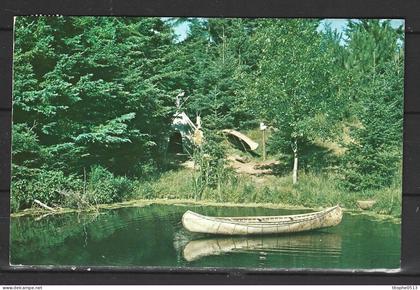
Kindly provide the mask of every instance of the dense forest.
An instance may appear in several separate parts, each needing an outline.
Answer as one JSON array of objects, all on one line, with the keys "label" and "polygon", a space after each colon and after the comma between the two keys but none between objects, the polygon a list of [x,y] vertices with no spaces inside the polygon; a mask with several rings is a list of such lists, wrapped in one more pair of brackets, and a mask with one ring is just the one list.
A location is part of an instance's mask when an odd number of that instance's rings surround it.
[{"label": "dense forest", "polygon": [[[357,199],[376,199],[375,211],[398,216],[401,210],[401,186],[404,44],[402,27],[394,28],[389,20],[349,20],[345,32],[339,33],[327,25],[320,30],[321,19],[226,19],[103,17],[17,17],[15,26],[12,169],[12,212],[32,207],[35,199],[56,207],[83,207],[132,199],[177,198],[226,202],[264,202],[318,206],[337,203],[353,208]],[[267,124],[267,158],[277,161],[275,174],[261,181],[252,176],[240,176],[226,165],[232,150],[221,130],[230,128],[245,132],[260,143],[261,131],[257,130],[261,121]],[[168,159],[167,145],[175,112],[180,109],[193,119],[200,115],[204,139],[202,146],[193,149],[189,156],[198,165],[198,170],[186,169]],[[179,39],[175,32],[178,25],[188,25],[186,39]],[[240,152],[244,158],[259,160],[263,157]]]}]

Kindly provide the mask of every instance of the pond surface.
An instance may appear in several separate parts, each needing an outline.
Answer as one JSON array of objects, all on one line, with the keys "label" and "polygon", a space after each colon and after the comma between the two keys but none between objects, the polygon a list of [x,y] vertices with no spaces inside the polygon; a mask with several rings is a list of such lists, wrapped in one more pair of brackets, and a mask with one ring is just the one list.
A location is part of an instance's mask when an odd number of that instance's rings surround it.
[{"label": "pond surface", "polygon": [[224,267],[277,268],[338,268],[345,269],[400,268],[400,225],[385,221],[378,221],[365,215],[353,215],[345,214],[341,224],[335,227],[305,233],[246,237],[221,237],[189,233],[182,227],[181,216],[188,209],[207,215],[228,216],[301,214],[307,211],[235,207],[220,207],[187,205],[151,205],[143,207],[118,209],[105,211],[95,214],[79,213],[51,216],[40,219],[29,217],[11,218],[11,261],[13,265],[64,265],[87,266],[159,266],[182,267]]}]

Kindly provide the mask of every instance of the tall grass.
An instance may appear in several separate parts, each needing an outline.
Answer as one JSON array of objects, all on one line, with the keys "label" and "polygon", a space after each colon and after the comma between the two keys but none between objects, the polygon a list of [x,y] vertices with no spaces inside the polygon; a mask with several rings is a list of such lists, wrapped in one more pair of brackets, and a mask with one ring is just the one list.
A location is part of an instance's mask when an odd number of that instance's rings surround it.
[{"label": "tall grass", "polygon": [[197,199],[217,202],[248,203],[267,203],[313,207],[326,207],[338,204],[343,207],[351,209],[358,209],[357,200],[372,199],[377,201],[372,210],[377,213],[391,215],[397,217],[401,215],[401,183],[400,178],[396,178],[392,187],[381,190],[366,192],[351,192],[343,190],[336,175],[301,173],[298,185],[293,186],[291,176],[270,176],[256,177],[245,175],[232,175],[221,183],[219,188],[206,187],[198,199],[196,195],[193,181],[194,171],[186,169],[181,169],[167,172],[161,175],[158,180],[144,183],[137,182],[133,197],[152,199],[156,198],[177,199]]}]

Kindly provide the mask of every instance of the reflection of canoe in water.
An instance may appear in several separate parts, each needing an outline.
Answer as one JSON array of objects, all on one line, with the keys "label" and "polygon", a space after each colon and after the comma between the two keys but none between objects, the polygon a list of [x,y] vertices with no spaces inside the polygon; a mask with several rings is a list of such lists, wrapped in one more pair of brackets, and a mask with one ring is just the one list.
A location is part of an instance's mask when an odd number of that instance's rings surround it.
[{"label": "reflection of canoe in water", "polygon": [[342,211],[338,205],[322,211],[304,214],[283,216],[238,217],[211,217],[202,215],[188,210],[182,217],[182,223],[185,228],[191,232],[215,234],[228,235],[270,234],[298,232],[328,227],[334,226],[340,223],[342,218]]},{"label": "reflection of canoe in water", "polygon": [[317,254],[330,257],[339,256],[341,252],[341,236],[331,233],[317,233],[315,234],[307,233],[305,234],[299,234],[284,236],[235,237],[227,238],[219,238],[196,240],[191,241],[183,248],[183,255],[184,259],[190,262],[206,256],[218,255],[231,252],[261,252],[261,251],[274,253],[274,252],[286,255],[310,255],[312,256]]},{"label": "reflection of canoe in water", "polygon": [[258,143],[257,143],[247,136],[235,130],[231,129],[223,129],[222,132],[235,137],[247,145],[250,150],[256,150],[258,147]]}]

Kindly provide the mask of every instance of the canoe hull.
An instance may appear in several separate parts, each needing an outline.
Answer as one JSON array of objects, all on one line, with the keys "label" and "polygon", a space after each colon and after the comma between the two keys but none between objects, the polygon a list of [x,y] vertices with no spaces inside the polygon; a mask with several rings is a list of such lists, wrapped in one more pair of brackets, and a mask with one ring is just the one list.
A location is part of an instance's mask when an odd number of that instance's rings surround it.
[{"label": "canoe hull", "polygon": [[237,138],[241,141],[245,143],[249,148],[249,149],[253,151],[257,149],[259,145],[259,144],[251,139],[247,136],[235,130],[231,129],[225,129],[221,131],[229,135],[233,136]]},{"label": "canoe hull", "polygon": [[342,218],[342,210],[338,205],[319,212],[298,215],[282,216],[248,217],[212,217],[201,215],[191,211],[187,211],[182,218],[182,224],[189,232],[225,235],[251,235],[274,234],[299,232],[335,226],[341,222]]}]

